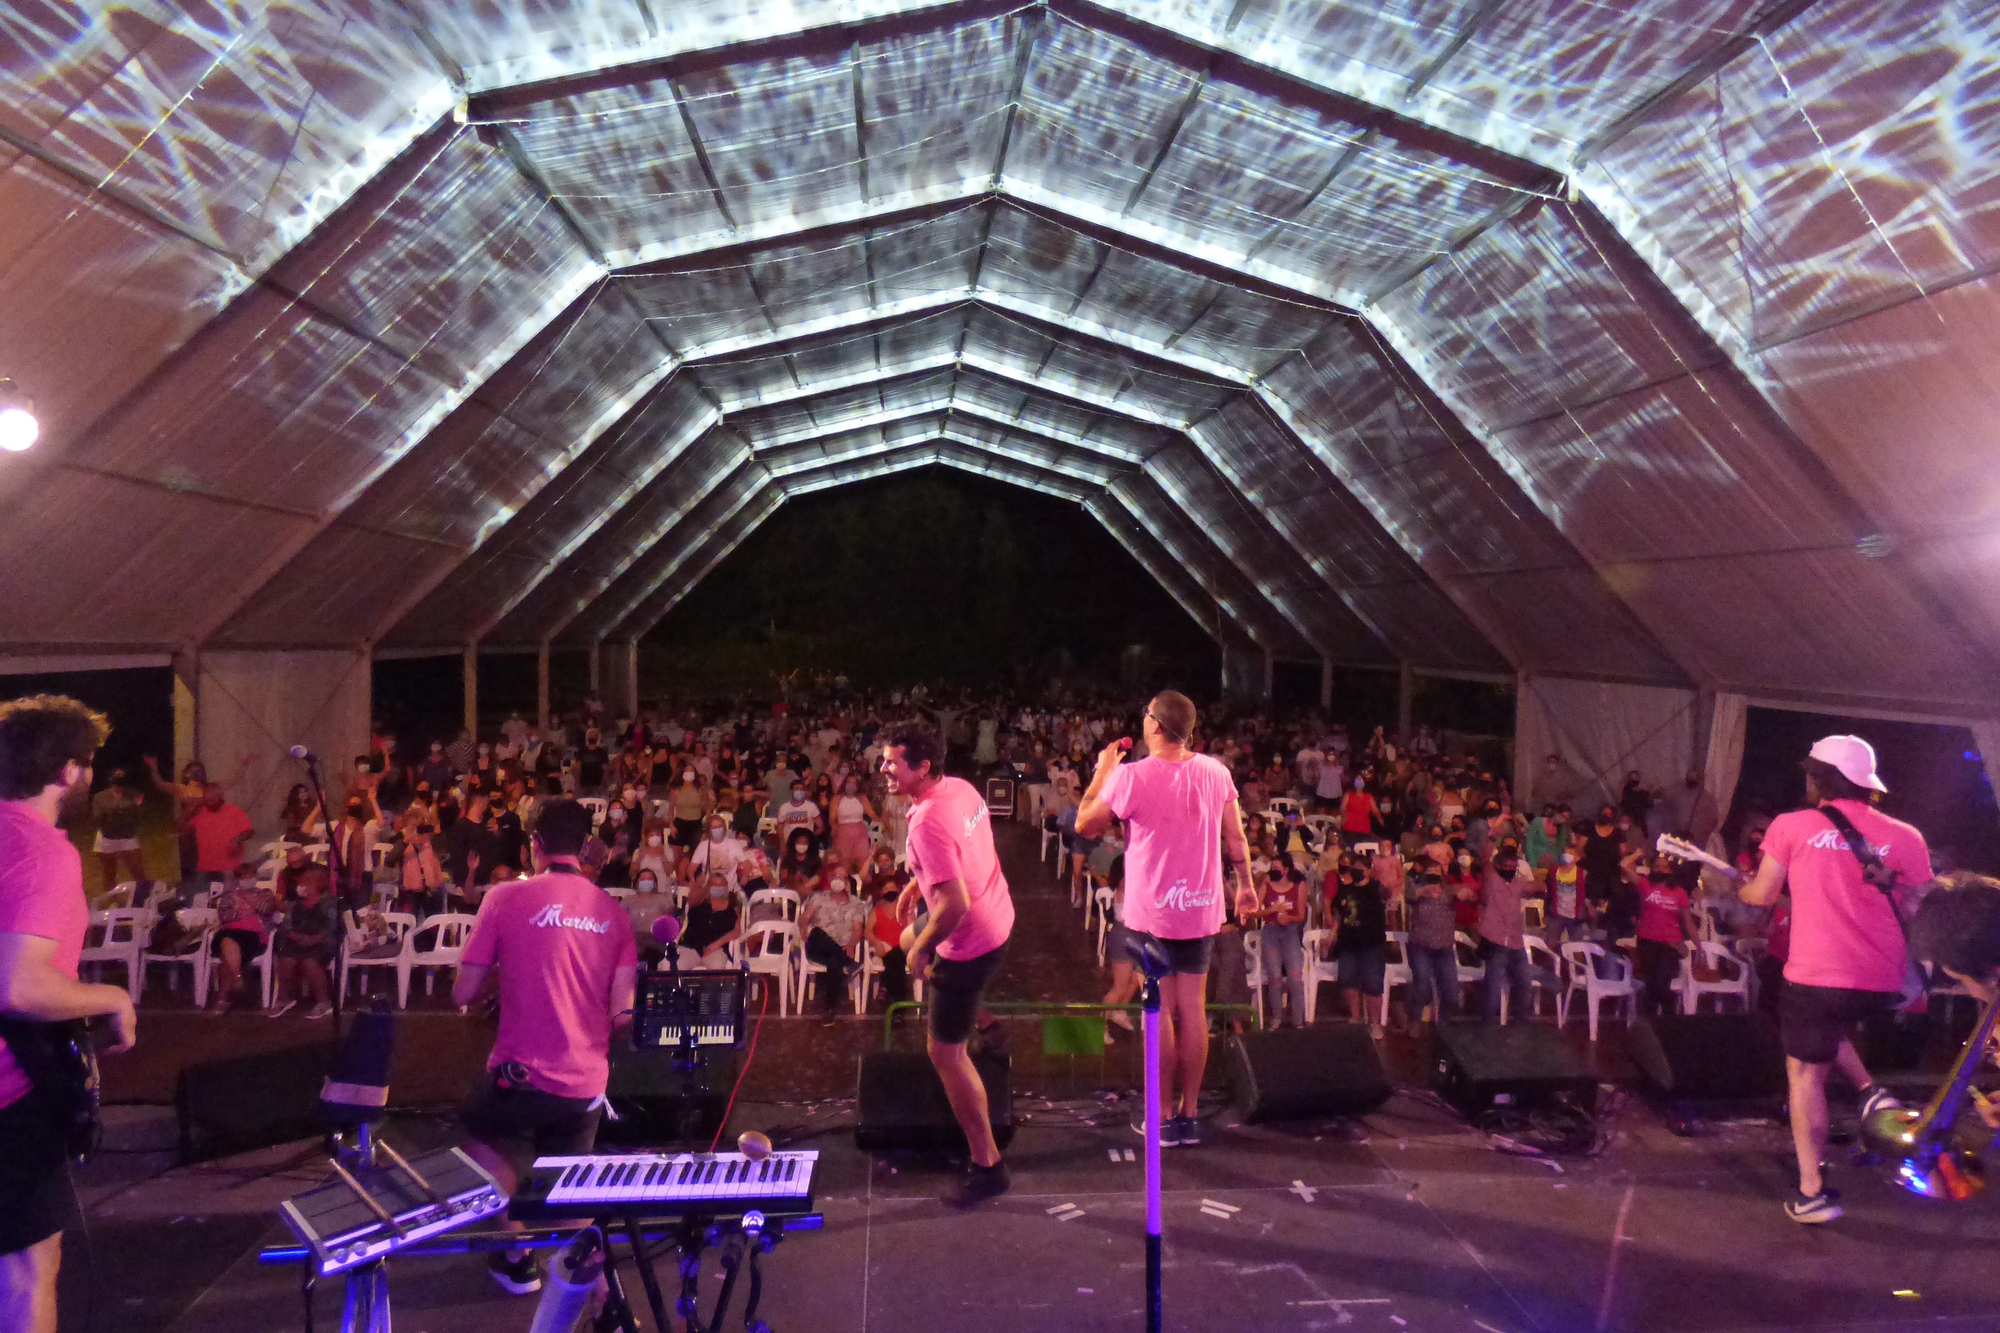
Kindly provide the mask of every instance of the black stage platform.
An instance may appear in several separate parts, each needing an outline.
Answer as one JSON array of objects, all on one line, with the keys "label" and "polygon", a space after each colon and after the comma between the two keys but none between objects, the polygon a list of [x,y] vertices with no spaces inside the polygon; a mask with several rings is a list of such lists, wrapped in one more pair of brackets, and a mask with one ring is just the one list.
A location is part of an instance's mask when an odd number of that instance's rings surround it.
[{"label": "black stage platform", "polygon": [[[1781,1215],[1790,1170],[1785,1132],[1768,1123],[1717,1124],[1703,1138],[1674,1138],[1652,1110],[1627,1099],[1612,1115],[1613,1142],[1600,1157],[1553,1162],[1506,1156],[1430,1102],[1403,1093],[1360,1125],[1361,1141],[1330,1125],[1240,1126],[1226,1108],[1210,1117],[1211,1146],[1166,1154],[1166,1322],[1175,1329],[1550,1333],[1604,1330],[2000,1330],[2000,1205],[1991,1196],[1960,1205],[1933,1204],[1902,1193],[1838,1155],[1830,1177],[1846,1193],[1847,1218],[1828,1227],[1802,1228]],[[1139,1330],[1142,1326],[1142,1174],[1123,1103],[1022,1101],[1030,1117],[1011,1149],[1015,1191],[969,1216],[950,1212],[931,1197],[949,1178],[944,1160],[891,1154],[871,1160],[852,1146],[850,1106],[739,1106],[732,1128],[768,1126],[820,1151],[825,1231],[791,1238],[769,1259],[765,1314],[776,1333],[926,1330]],[[97,1333],[267,1333],[302,1327],[297,1270],[259,1267],[257,1245],[283,1237],[272,1209],[322,1178],[304,1144],[118,1182],[155,1164],[142,1157],[104,1158],[89,1169]],[[399,1331],[425,1333],[526,1329],[536,1299],[501,1296],[473,1258],[399,1260],[391,1265]],[[64,1328],[83,1329],[86,1264],[71,1242]],[[445,1139],[441,1121],[392,1122],[391,1138],[421,1148]],[[337,1283],[318,1298],[320,1328],[337,1325]]]}]

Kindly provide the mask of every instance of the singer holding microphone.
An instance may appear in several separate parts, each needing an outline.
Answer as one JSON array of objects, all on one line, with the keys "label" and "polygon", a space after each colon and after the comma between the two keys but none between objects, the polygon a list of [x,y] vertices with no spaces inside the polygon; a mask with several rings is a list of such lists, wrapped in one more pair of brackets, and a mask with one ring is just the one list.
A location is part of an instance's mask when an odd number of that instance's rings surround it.
[{"label": "singer holding microphone", "polygon": [[[1081,837],[1098,838],[1115,816],[1127,826],[1123,923],[1138,936],[1159,942],[1173,971],[1161,980],[1160,1066],[1162,1147],[1199,1146],[1198,1100],[1208,1054],[1206,983],[1214,940],[1225,918],[1223,859],[1227,859],[1238,895],[1250,892],[1248,846],[1233,778],[1221,761],[1188,749],[1196,722],[1196,707],[1185,695],[1166,690],[1149,702],[1141,725],[1148,757],[1132,763],[1121,762],[1131,742],[1124,738],[1104,748],[1078,811],[1075,828]],[[1143,1115],[1134,1130],[1144,1134]]]},{"label": "singer holding microphone", "polygon": [[[453,1002],[464,1007],[478,999],[495,970],[500,998],[499,1028],[483,1079],[460,1109],[469,1154],[511,1195],[519,1177],[511,1152],[524,1139],[538,1156],[591,1153],[609,1079],[609,1046],[614,1029],[630,1022],[638,966],[631,920],[618,902],[583,874],[578,858],[593,828],[590,812],[572,799],[545,804],[530,843],[537,874],[491,887],[480,904],[453,989]],[[495,1281],[513,1295],[539,1290],[542,1279],[527,1249],[495,1253],[489,1265]]]}]

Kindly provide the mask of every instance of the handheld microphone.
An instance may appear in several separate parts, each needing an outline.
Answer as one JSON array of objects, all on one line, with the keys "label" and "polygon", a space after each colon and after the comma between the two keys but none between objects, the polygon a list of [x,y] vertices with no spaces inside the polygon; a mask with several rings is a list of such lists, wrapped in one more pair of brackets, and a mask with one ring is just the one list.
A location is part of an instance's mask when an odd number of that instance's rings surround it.
[{"label": "handheld microphone", "polygon": [[1133,740],[1129,737],[1125,737],[1119,739],[1116,743],[1117,748],[1122,752],[1130,752],[1133,747]]},{"label": "handheld microphone", "polygon": [[289,753],[293,759],[309,762],[316,762],[316,757],[304,744],[297,744],[290,747]]},{"label": "handheld microphone", "polygon": [[663,915],[652,923],[651,932],[656,942],[670,948],[675,945],[682,931],[682,924],[679,918],[669,915]]}]

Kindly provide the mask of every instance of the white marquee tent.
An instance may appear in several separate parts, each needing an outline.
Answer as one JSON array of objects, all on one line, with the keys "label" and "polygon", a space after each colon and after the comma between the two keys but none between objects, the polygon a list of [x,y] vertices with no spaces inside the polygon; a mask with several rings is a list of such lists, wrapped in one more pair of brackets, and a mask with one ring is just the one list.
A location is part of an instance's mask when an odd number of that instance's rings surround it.
[{"label": "white marquee tent", "polygon": [[2000,6],[1976,0],[579,0],[23,0],[0,8],[0,370],[36,396],[42,444],[0,459],[0,669],[173,660],[210,762],[280,739],[351,750],[366,728],[370,656],[590,648],[629,697],[633,642],[790,496],[900,469],[943,463],[1066,497],[1107,527],[1221,645],[1240,680],[1287,661],[1519,679],[1523,753],[1558,747],[1590,771],[1662,744],[1732,786],[1746,701],[1967,722],[2000,741],[2000,471],[1994,467],[2000,293]]}]

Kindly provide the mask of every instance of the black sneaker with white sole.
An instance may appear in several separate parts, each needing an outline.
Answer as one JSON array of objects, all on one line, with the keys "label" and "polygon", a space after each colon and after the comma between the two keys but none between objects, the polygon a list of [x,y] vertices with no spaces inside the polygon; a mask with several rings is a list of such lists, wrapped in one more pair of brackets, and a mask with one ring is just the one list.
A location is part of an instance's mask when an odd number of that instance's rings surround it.
[{"label": "black sneaker with white sole", "polygon": [[970,1165],[955,1187],[943,1197],[947,1205],[960,1210],[968,1210],[1004,1193],[1011,1187],[1011,1175],[1003,1160],[988,1167]]},{"label": "black sneaker with white sole", "polygon": [[1811,1225],[1828,1223],[1838,1219],[1844,1214],[1839,1202],[1838,1191],[1825,1187],[1817,1194],[1810,1197],[1796,1191],[1785,1205],[1785,1213],[1795,1222]]},{"label": "black sneaker with white sole", "polygon": [[541,1289],[542,1280],[531,1253],[516,1260],[509,1260],[504,1252],[497,1252],[489,1260],[489,1274],[502,1289],[513,1295],[533,1294]]}]

